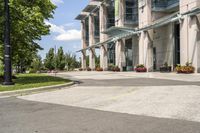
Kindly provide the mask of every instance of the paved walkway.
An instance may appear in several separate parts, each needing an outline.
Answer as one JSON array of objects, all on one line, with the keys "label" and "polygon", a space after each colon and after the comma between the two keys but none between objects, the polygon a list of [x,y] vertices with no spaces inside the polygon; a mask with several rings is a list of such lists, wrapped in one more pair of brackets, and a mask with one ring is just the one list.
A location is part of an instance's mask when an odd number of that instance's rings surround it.
[{"label": "paved walkway", "polygon": [[178,75],[174,73],[165,74],[159,73],[141,73],[127,72],[123,73],[101,72],[71,72],[67,73],[61,73],[57,75],[66,78],[74,79],[78,84],[72,87],[55,91],[23,96],[16,98],[0,99],[0,132],[5,133],[13,132],[18,133],[38,132],[41,133],[53,133],[57,132],[62,133],[200,133],[200,75],[196,74],[188,75]]}]

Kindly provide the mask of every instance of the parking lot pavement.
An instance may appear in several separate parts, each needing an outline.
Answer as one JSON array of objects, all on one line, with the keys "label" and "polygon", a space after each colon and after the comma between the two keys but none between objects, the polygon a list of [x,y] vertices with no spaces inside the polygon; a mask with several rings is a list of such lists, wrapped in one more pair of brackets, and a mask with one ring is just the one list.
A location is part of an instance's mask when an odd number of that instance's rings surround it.
[{"label": "parking lot pavement", "polygon": [[[199,82],[179,81],[174,80],[142,77],[135,76],[126,78],[123,77],[126,73],[109,73],[102,73],[92,72],[87,75],[84,71],[83,73],[75,73],[75,75],[66,73],[61,74],[60,76],[65,77],[71,76],[73,78],[81,82],[79,84],[69,89],[66,89],[54,92],[49,92],[31,95],[19,97],[20,98],[26,100],[42,102],[66,105],[85,108],[92,109],[122,113],[126,113],[130,114],[139,115],[151,116],[161,118],[168,118],[193,121],[200,122],[200,86],[198,86]],[[106,76],[106,79],[102,78]],[[127,73],[129,75],[131,73]]]},{"label": "parking lot pavement", "polygon": [[[17,97],[18,98],[8,98],[0,99],[0,133],[7,133],[11,132],[16,133],[32,133],[36,132],[45,133],[53,133],[57,132],[62,133],[139,133],[199,133],[200,129],[200,83],[197,79],[193,81],[190,74],[189,76],[190,80],[185,77],[178,76],[175,80],[171,73],[164,78],[162,74],[153,74],[153,76],[146,73],[140,75],[132,73],[120,73],[104,72],[100,73],[96,72],[71,72],[56,74],[59,76],[77,81],[75,86],[55,91],[41,93]],[[197,78],[199,75],[193,75]]]},{"label": "parking lot pavement", "polygon": [[168,119],[151,117],[125,114],[120,113],[108,112],[69,106],[64,106],[60,105],[37,102],[28,101],[15,98],[7,98],[3,99],[0,99],[0,132],[3,133],[199,133],[200,129],[200,123],[188,121],[172,119]]}]

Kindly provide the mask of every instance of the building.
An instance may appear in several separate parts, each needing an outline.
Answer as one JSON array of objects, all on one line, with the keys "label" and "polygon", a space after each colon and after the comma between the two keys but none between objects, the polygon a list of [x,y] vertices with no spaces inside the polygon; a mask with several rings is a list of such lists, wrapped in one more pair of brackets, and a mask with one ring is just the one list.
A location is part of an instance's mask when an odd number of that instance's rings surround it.
[{"label": "building", "polygon": [[86,69],[86,51],[89,51],[89,66],[91,69],[95,69],[95,51],[98,47],[100,50],[100,66],[106,71],[111,63],[121,68],[121,70],[132,70],[138,64],[143,64],[147,67],[148,71],[156,71],[166,62],[174,68],[178,64],[185,65],[188,61],[196,68],[195,71],[200,73],[200,30],[199,32],[200,24],[199,22],[200,18],[200,0],[91,0],[90,2],[76,18],[76,19],[81,21],[82,29],[82,49],[77,52],[82,52],[82,68]]}]

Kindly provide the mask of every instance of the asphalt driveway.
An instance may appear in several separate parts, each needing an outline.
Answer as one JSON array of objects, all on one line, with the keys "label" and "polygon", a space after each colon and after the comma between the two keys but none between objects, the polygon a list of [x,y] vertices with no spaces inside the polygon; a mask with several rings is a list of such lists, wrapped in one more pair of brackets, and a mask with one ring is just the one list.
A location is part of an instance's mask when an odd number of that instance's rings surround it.
[{"label": "asphalt driveway", "polygon": [[77,85],[72,87],[54,91],[35,94],[17,97],[0,99],[0,132],[5,133],[13,132],[14,133],[32,133],[36,132],[47,133],[53,133],[57,132],[62,133],[144,133],[199,133],[200,129],[200,88],[199,84],[200,79],[200,75],[191,75],[185,76],[169,74],[167,75],[156,74],[152,75],[128,73],[115,73],[105,72],[101,73],[93,72],[88,73],[84,72],[74,72],[70,73],[60,73],[59,76],[77,81]]}]

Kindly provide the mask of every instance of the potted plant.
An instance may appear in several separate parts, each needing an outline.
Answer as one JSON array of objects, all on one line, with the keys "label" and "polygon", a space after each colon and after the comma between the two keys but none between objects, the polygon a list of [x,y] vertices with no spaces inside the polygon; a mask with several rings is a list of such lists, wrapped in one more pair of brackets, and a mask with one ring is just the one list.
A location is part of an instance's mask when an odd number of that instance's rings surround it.
[{"label": "potted plant", "polygon": [[136,66],[135,71],[138,72],[147,72],[147,68],[142,64],[140,64]]},{"label": "potted plant", "polygon": [[87,71],[91,71],[92,69],[89,67],[87,67]]},{"label": "potted plant", "polygon": [[103,68],[99,67],[96,67],[96,71],[100,71],[98,72],[103,71]]},{"label": "potted plant", "polygon": [[192,65],[192,63],[187,62],[185,66],[177,65],[176,69],[177,73],[181,73],[188,74],[194,73],[195,69]]},{"label": "potted plant", "polygon": [[114,65],[113,64],[109,64],[108,67],[108,71],[113,71]]},{"label": "potted plant", "polygon": [[112,70],[114,72],[120,72],[120,68],[118,66],[114,66]]},{"label": "potted plant", "polygon": [[171,72],[172,68],[171,65],[170,67],[166,61],[163,65],[163,66],[160,67],[160,72]]}]

